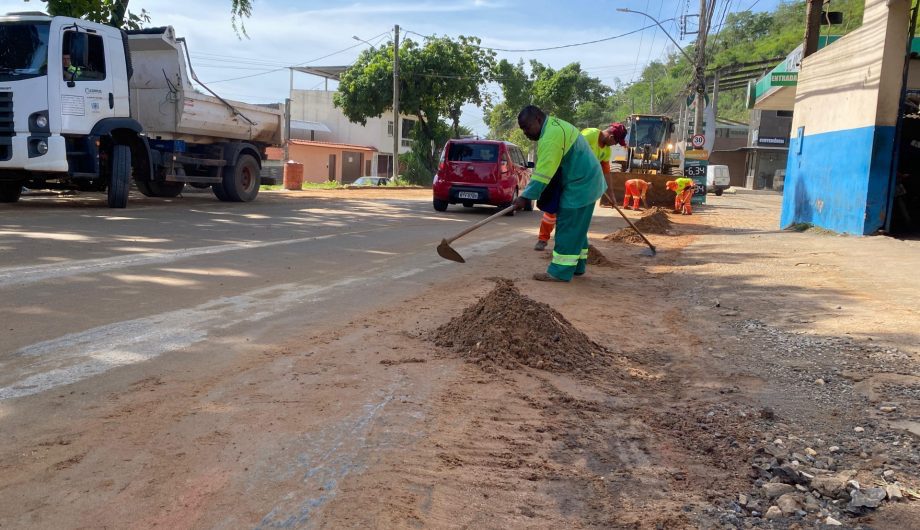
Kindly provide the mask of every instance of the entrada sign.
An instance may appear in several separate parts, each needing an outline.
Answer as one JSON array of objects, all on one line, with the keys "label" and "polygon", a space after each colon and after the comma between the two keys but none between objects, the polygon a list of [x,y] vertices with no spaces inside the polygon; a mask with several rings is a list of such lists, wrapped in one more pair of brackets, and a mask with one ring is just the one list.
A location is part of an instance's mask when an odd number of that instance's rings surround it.
[{"label": "entrada sign", "polygon": [[771,86],[796,86],[797,82],[798,72],[772,72],[770,78],[770,82]]}]

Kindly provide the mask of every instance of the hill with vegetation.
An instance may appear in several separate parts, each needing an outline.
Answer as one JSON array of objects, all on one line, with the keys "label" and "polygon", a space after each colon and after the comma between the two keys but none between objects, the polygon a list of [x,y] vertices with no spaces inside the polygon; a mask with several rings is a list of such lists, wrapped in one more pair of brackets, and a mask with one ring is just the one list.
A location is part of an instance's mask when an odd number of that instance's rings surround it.
[{"label": "hill with vegetation", "polygon": [[[513,117],[523,104],[531,102],[582,127],[597,126],[615,120],[623,120],[631,113],[648,113],[654,85],[654,113],[676,116],[693,80],[693,65],[677,50],[673,50],[662,60],[651,62],[634,82],[624,84],[617,81],[610,87],[593,78],[575,62],[556,71],[535,61],[530,62],[529,74],[523,62],[513,64],[505,60],[497,63],[493,78],[501,88],[503,98],[500,103],[487,106],[485,116],[492,136],[521,142]],[[729,66],[784,57],[802,43],[804,35],[805,1],[783,2],[771,12],[743,11],[716,17],[707,42],[707,73]],[[844,12],[844,24],[822,27],[822,35],[841,35],[859,27],[862,22],[864,0],[832,0],[829,10]],[[719,117],[748,123],[750,113],[746,107],[746,89],[719,91]],[[696,55],[695,44],[684,49],[692,57]]]}]

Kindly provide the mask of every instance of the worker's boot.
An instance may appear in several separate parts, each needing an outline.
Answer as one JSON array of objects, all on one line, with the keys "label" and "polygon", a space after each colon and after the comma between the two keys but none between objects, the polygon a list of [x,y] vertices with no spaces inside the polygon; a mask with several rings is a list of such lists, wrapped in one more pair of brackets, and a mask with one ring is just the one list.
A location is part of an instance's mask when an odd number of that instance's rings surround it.
[{"label": "worker's boot", "polygon": [[546,249],[547,245],[547,241],[541,240],[537,240],[539,241],[535,244],[534,249],[536,251],[542,251]]}]

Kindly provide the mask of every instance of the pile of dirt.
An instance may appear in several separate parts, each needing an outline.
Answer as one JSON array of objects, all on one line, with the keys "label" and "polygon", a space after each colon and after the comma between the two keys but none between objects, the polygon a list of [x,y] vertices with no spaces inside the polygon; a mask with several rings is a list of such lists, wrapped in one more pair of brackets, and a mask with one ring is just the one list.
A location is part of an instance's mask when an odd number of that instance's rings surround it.
[{"label": "pile of dirt", "polygon": [[[653,234],[664,235],[668,234],[673,225],[669,217],[669,212],[667,208],[657,207],[652,207],[645,211],[642,215],[639,220],[633,222],[636,228],[645,234]],[[643,243],[642,238],[630,227],[625,227],[604,237],[604,239],[610,241],[634,243]]]},{"label": "pile of dirt", "polygon": [[446,324],[433,331],[431,338],[438,346],[450,348],[468,361],[484,366],[497,366],[508,369],[516,369],[522,365],[557,372],[579,372],[598,366],[606,352],[551,307],[523,295],[510,279],[496,279],[497,286],[482,299]]},{"label": "pile of dirt", "polygon": [[604,267],[616,267],[615,263],[611,261],[593,245],[589,245],[589,249],[587,263],[588,265]]}]

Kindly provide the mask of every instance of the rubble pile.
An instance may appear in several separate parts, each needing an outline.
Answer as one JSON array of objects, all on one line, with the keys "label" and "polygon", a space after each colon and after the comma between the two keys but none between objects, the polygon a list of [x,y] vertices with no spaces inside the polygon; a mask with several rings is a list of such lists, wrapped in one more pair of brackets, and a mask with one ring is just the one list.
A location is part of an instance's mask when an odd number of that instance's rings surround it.
[{"label": "rubble pile", "polygon": [[[672,227],[667,208],[657,207],[652,207],[643,212],[639,220],[633,222],[636,228],[646,235],[651,234],[664,235],[668,234]],[[605,240],[611,241],[633,243],[643,243],[641,237],[630,227],[624,227],[604,237]]]},{"label": "rubble pile", "polygon": [[538,302],[522,294],[510,279],[497,279],[494,289],[459,316],[433,331],[431,338],[437,345],[451,349],[470,362],[485,366],[513,369],[526,366],[557,372],[581,372],[597,366],[606,357],[604,349],[592,341],[549,305]]}]

